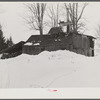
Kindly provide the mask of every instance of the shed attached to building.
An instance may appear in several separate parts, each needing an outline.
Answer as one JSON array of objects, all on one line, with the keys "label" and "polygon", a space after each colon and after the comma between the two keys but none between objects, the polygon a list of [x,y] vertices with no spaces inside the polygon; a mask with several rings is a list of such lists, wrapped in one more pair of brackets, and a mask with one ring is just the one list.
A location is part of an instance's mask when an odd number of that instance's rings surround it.
[{"label": "shed attached to building", "polygon": [[[53,29],[56,30],[56,27],[55,29],[54,27],[51,31],[48,32],[51,34],[45,35],[33,35],[28,39],[26,43],[23,47],[22,52],[28,54],[38,54],[43,51],[45,50],[49,51],[64,50],[69,50],[75,52],[79,54],[82,54],[88,56],[94,56],[94,40],[95,38],[91,36],[80,34],[76,32],[71,32],[71,33],[67,35],[63,33],[64,34],[59,34],[61,32],[61,30],[57,31],[58,32],[56,33],[57,32],[56,31],[53,33]],[[31,43],[31,45],[26,44],[28,43]],[[57,34],[57,33],[58,33],[58,35]]]}]

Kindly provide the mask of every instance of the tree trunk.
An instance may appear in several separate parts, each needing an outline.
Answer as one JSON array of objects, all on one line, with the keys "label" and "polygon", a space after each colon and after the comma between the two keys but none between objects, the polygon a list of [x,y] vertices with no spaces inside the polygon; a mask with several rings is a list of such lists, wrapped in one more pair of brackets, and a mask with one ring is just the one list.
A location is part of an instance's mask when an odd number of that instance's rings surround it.
[{"label": "tree trunk", "polygon": [[40,28],[40,35],[43,35],[43,29],[41,25]]}]

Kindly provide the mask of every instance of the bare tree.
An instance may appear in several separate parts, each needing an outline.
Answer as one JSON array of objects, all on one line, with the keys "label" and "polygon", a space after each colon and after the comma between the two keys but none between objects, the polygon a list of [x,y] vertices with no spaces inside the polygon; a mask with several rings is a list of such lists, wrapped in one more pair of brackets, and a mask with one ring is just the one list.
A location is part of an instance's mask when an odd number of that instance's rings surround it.
[{"label": "bare tree", "polygon": [[75,30],[76,32],[79,28],[84,27],[84,23],[80,22],[80,21],[82,18],[83,13],[85,9],[88,4],[86,3],[83,4],[81,8],[79,8],[79,4],[77,3],[70,3],[66,4],[65,2],[64,6],[65,4],[65,7],[67,15],[66,18],[67,16],[67,21],[69,21],[70,20],[72,24],[74,32]]},{"label": "bare tree", "polygon": [[49,19],[49,21],[47,23],[48,26],[53,27],[57,27],[58,26],[59,16],[59,4],[56,4],[56,7],[54,6],[49,7],[48,11],[47,9],[47,15]]},{"label": "bare tree", "polygon": [[96,34],[96,38],[100,38],[100,25],[98,23],[97,27],[96,32],[95,36]]},{"label": "bare tree", "polygon": [[[99,46],[100,49],[100,25],[98,23],[97,28],[95,33],[95,35],[97,39],[97,42],[98,42],[97,44]],[[98,41],[99,41],[99,42]]]},{"label": "bare tree", "polygon": [[100,53],[100,24],[98,24],[96,29],[95,32],[95,38],[96,36],[95,45],[95,49],[96,53]]},{"label": "bare tree", "polygon": [[28,9],[30,13],[30,16],[28,16],[27,22],[30,26],[30,28],[34,30],[38,30],[40,33],[40,35],[43,35],[43,21],[46,7],[46,4],[44,3],[33,3],[31,4],[27,4],[26,6]]}]

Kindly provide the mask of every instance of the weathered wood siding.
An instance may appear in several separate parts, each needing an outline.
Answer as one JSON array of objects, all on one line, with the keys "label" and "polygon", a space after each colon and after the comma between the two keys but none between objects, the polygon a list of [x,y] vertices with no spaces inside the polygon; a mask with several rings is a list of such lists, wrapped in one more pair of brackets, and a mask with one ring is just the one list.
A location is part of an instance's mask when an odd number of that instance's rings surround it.
[{"label": "weathered wood siding", "polygon": [[41,35],[38,39],[38,37],[33,40],[30,40],[34,43],[38,43],[37,42],[41,44],[36,46],[32,45],[34,46],[30,46],[24,45],[23,48],[23,53],[32,54],[37,54],[45,50],[50,51],[63,50],[67,49],[65,50],[69,50],[77,53],[80,54],[88,56],[94,56],[94,52],[93,48],[94,50],[94,45],[92,39],[91,39],[87,36],[86,36],[79,34],[69,34],[68,36],[62,35],[58,36],[54,36],[46,35],[41,37]]}]

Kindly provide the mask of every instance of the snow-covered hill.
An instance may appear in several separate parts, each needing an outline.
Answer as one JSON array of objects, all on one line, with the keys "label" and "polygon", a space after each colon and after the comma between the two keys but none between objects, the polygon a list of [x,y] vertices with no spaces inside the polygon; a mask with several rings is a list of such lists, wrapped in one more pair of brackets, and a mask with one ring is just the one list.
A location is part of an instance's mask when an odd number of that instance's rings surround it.
[{"label": "snow-covered hill", "polygon": [[63,51],[59,50],[59,51],[50,52],[46,51],[43,52],[38,55],[29,55],[23,54],[17,57],[9,59],[4,60],[0,59],[0,88],[55,88],[74,87],[96,87],[100,86],[100,56],[90,57],[88,57],[71,52],[65,50]]}]

